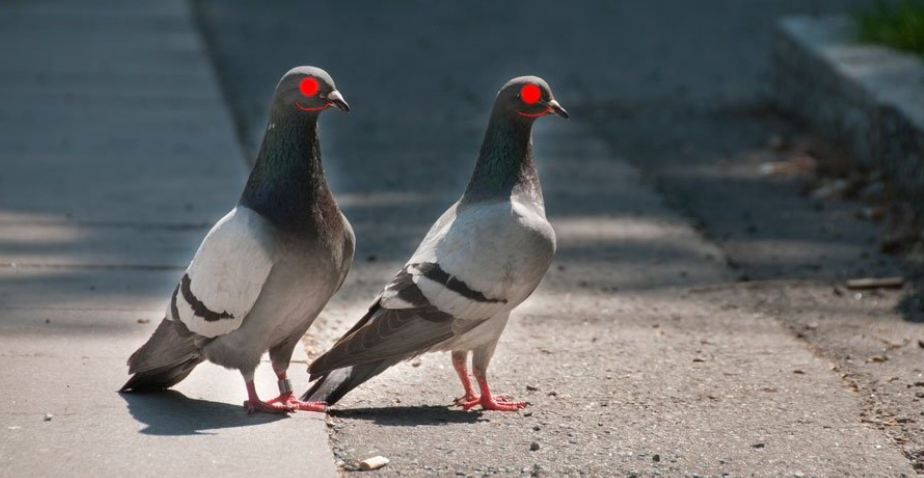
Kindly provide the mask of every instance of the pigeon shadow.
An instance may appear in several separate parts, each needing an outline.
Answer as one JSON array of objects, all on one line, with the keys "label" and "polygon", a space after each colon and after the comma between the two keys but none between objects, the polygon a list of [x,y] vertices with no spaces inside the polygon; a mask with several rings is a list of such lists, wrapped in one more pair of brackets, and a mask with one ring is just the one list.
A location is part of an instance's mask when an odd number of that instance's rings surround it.
[{"label": "pigeon shadow", "polygon": [[148,426],[138,433],[149,435],[173,436],[188,435],[212,435],[209,430],[260,425],[287,418],[287,415],[261,414],[248,414],[244,407],[218,402],[189,398],[177,391],[169,390],[167,391],[140,394],[136,393],[122,393],[118,394],[127,402],[129,412],[136,420]]},{"label": "pigeon shadow", "polygon": [[373,421],[376,425],[402,427],[427,426],[438,426],[453,423],[474,423],[478,421],[482,414],[450,409],[444,406],[404,406],[400,407],[362,408],[356,408],[345,410],[333,410],[329,412],[333,417]]}]

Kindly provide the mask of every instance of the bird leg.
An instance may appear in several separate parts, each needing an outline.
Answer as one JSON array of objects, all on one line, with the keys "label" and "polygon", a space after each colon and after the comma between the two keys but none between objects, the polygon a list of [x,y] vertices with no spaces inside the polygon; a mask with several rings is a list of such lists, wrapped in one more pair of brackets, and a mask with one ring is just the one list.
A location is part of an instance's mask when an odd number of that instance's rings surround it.
[{"label": "bird leg", "polygon": [[326,412],[328,405],[324,402],[304,402],[296,399],[293,393],[291,382],[288,378],[285,371],[276,371],[280,392],[279,396],[266,402],[271,405],[281,405],[294,410]]},{"label": "bird leg", "polygon": [[467,402],[462,405],[464,410],[468,410],[480,404],[483,410],[511,411],[516,411],[527,406],[529,403],[522,401],[509,401],[503,396],[492,395],[487,381],[486,372],[494,351],[497,340],[483,347],[473,351],[473,372],[481,390],[481,396]]},{"label": "bird leg", "polygon": [[485,375],[476,368],[474,372],[481,391],[481,396],[462,405],[464,410],[468,410],[480,404],[483,410],[509,411],[516,411],[529,405],[524,401],[510,401],[500,396],[492,395],[488,384]]},{"label": "bird leg", "polygon": [[258,397],[253,380],[251,379],[246,381],[246,385],[248,394],[248,400],[243,404],[249,413],[261,412],[268,413],[287,413],[295,410],[295,406],[291,406],[286,402],[264,402]]},{"label": "bird leg", "polygon": [[455,399],[454,406],[462,406],[466,403],[473,401],[477,401],[479,397],[475,392],[469,377],[466,363],[468,351],[452,351],[452,360],[453,366],[458,375],[461,382],[464,388],[464,395]]}]

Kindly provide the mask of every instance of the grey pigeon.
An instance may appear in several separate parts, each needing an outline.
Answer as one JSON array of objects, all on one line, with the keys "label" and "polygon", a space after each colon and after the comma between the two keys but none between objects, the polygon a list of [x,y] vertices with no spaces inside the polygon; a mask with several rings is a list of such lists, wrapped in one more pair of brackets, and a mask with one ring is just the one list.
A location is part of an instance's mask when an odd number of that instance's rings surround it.
[{"label": "grey pigeon", "polygon": [[[525,402],[508,401],[491,394],[487,380],[487,368],[511,311],[532,294],[549,268],[555,249],[555,234],[545,215],[543,196],[532,153],[531,130],[536,119],[549,113],[568,118],[567,112],[556,102],[547,83],[539,77],[529,76],[511,79],[498,93],[471,180],[463,196],[438,219],[408,262],[382,291],[364,317],[329,350],[310,365],[309,371],[316,382],[301,399],[334,403],[352,389],[398,362],[432,351],[451,351],[453,363],[466,393],[455,402],[466,410],[479,404],[486,410],[514,411],[526,406]],[[480,388],[480,397],[473,389],[467,370],[468,352],[473,352],[472,367]]]},{"label": "grey pigeon", "polygon": [[[138,392],[169,388],[182,380],[203,360],[240,371],[246,383],[248,399],[244,404],[248,411],[283,413],[297,409],[323,411],[326,405],[295,400],[286,372],[295,347],[332,295],[340,288],[352,263],[355,239],[351,226],[338,207],[325,178],[321,160],[318,126],[319,114],[330,106],[346,111],[350,110],[328,73],[315,67],[297,67],[284,74],[276,88],[260,153],[237,205],[210,230],[174,291],[166,315],[150,339],[128,359],[129,373],[134,374],[120,390]],[[264,352],[268,351],[279,381],[280,397],[264,402],[257,397],[253,381],[255,370]]]}]

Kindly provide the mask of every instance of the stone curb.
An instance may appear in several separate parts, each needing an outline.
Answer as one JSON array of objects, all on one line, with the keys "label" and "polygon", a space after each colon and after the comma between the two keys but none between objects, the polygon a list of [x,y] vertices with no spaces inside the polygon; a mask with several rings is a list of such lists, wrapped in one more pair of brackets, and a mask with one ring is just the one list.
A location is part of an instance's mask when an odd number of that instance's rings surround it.
[{"label": "stone curb", "polygon": [[785,17],[779,21],[773,47],[774,87],[776,99],[780,106],[808,122],[821,133],[847,149],[861,166],[881,169],[900,195],[909,199],[920,209],[924,209],[924,126],[924,63],[917,57],[880,46],[859,44],[855,41],[854,26],[849,17],[839,15],[819,17],[799,16]]}]

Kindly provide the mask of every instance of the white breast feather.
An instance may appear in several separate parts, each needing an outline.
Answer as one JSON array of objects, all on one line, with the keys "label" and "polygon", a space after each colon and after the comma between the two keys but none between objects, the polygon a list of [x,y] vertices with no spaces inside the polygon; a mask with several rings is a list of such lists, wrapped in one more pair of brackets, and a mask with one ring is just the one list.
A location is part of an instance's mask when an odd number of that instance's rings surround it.
[{"label": "white breast feather", "polygon": [[267,236],[265,220],[252,211],[244,207],[237,207],[217,223],[207,235],[186,272],[190,279],[190,289],[194,296],[213,312],[230,314],[234,318],[224,318],[214,321],[207,321],[196,315],[181,291],[177,295],[176,301],[179,318],[192,332],[208,337],[223,335],[238,329],[258,298],[273,265],[269,247],[271,242]]},{"label": "white breast feather", "polygon": [[[424,277],[414,268],[410,269],[415,284],[433,305],[459,319],[487,319],[512,309],[526,298],[540,282],[551,262],[555,246],[554,233],[545,219],[527,207],[514,203],[502,202],[464,209],[457,217],[452,208],[436,223],[408,263],[436,262],[444,271],[467,285],[470,289],[482,293],[486,298],[500,300],[496,302],[475,301],[451,290],[441,284]],[[390,308],[404,308],[407,304],[386,293],[382,304]]]}]

